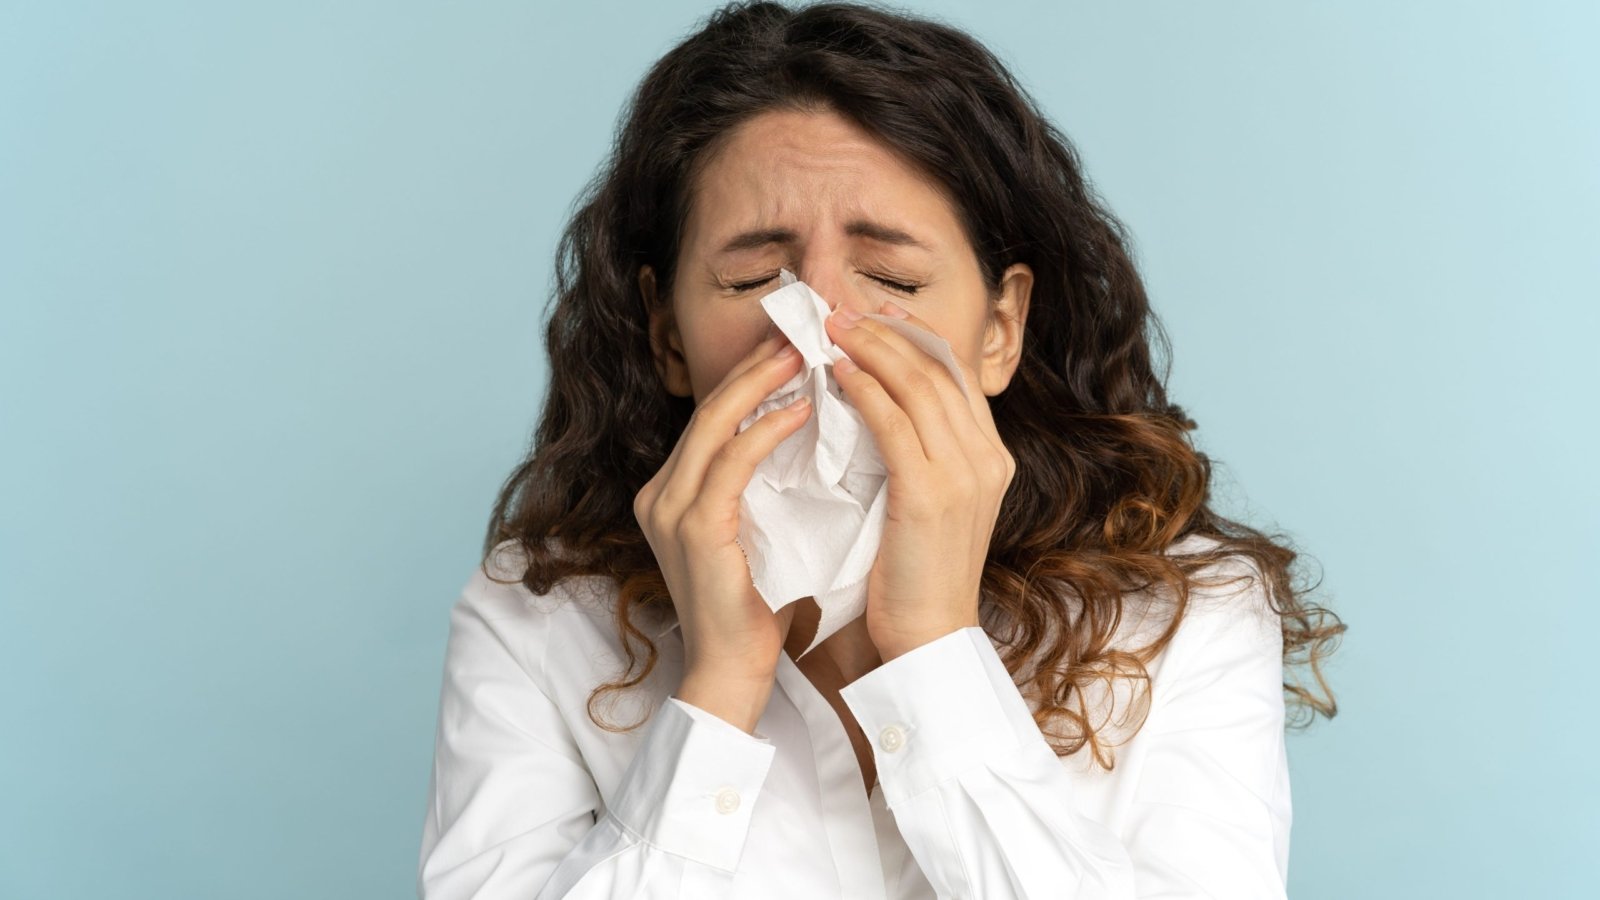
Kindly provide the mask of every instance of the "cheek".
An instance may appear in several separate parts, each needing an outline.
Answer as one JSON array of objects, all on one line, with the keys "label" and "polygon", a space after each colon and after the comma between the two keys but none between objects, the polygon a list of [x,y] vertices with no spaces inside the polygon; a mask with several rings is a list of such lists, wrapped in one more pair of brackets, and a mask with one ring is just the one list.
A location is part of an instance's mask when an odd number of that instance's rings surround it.
[{"label": "cheek", "polygon": [[962,317],[955,321],[948,317],[924,316],[924,320],[941,336],[949,342],[955,355],[969,366],[974,372],[981,370],[983,343],[986,337],[984,330],[984,322],[976,318]]},{"label": "cheek", "polygon": [[691,380],[697,403],[723,383],[729,373],[764,340],[769,321],[762,312],[759,321],[707,323],[692,335],[685,335]]}]

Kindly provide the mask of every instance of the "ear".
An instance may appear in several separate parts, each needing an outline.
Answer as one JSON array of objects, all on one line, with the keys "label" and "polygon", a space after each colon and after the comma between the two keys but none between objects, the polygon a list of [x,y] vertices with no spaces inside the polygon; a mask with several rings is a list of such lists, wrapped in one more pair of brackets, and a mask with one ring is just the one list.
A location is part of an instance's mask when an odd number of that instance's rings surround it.
[{"label": "ear", "polygon": [[665,302],[659,302],[655,273],[650,265],[642,265],[639,274],[639,288],[649,315],[649,335],[656,371],[669,394],[680,397],[692,397],[693,393],[687,365],[670,298]]},{"label": "ear", "polygon": [[1006,270],[1002,277],[998,298],[985,327],[979,378],[983,392],[986,396],[996,396],[1005,390],[1019,365],[1024,332],[1034,277],[1031,267],[1023,263],[1015,263]]}]

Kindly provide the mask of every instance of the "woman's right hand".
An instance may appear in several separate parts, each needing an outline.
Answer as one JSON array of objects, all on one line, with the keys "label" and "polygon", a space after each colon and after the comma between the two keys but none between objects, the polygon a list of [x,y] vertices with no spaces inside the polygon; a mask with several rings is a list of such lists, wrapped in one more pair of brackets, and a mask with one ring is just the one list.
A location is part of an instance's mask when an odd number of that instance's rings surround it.
[{"label": "woman's right hand", "polygon": [[795,609],[793,602],[775,615],[754,587],[746,558],[736,540],[740,518],[740,499],[758,463],[806,421],[812,412],[806,398],[766,413],[742,433],[737,427],[764,399],[801,369],[802,357],[780,331],[758,344],[699,404],[662,469],[636,495],[633,510],[659,564],[677,612],[686,653],[686,669],[680,697],[751,731],[764,708]]}]

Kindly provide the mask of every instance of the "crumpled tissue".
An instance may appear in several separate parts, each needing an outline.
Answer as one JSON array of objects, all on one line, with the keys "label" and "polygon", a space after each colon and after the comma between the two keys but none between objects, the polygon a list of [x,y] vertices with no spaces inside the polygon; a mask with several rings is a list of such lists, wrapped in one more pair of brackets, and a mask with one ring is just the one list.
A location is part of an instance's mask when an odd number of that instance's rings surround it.
[{"label": "crumpled tissue", "polygon": [[[781,442],[756,468],[742,496],[738,541],[747,559],[755,588],[775,613],[798,599],[813,597],[821,610],[817,634],[801,656],[865,612],[867,579],[877,554],[886,517],[887,475],[876,441],[857,409],[841,394],[832,365],[846,353],[829,339],[824,322],[832,307],[787,268],[780,271],[780,287],[760,299],[769,317],[803,356],[803,369],[771,393],[739,426],[741,433],[763,415],[803,395],[811,398],[812,412],[804,426]],[[949,343],[938,335],[893,316],[869,313],[867,317],[897,332],[945,364],[964,393],[969,391]]]}]

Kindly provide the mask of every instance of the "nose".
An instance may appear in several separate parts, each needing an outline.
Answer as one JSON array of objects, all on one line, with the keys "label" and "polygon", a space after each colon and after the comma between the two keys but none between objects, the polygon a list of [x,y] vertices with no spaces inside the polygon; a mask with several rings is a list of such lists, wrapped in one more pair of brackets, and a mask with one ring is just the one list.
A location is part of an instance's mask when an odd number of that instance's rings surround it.
[{"label": "nose", "polygon": [[834,265],[814,265],[795,270],[796,276],[820,296],[828,306],[830,315],[842,305],[864,315],[877,311],[872,302],[861,287],[851,279],[845,267]]}]

